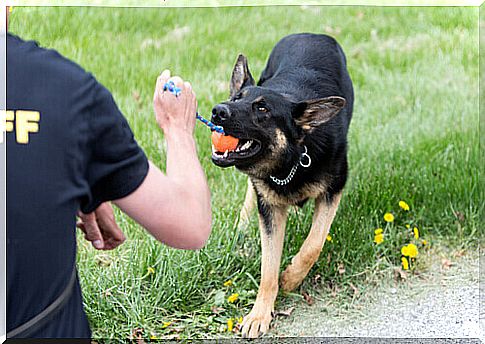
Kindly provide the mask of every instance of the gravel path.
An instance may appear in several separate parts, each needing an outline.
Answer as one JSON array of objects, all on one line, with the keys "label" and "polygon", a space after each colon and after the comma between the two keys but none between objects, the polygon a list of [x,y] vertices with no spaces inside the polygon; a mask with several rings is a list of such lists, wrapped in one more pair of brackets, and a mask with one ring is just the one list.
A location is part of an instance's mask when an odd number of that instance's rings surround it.
[{"label": "gravel path", "polygon": [[[369,293],[368,300],[363,300],[345,310],[336,310],[326,302],[320,301],[312,306],[297,306],[293,314],[287,319],[278,319],[274,333],[278,336],[344,337],[412,338],[479,338],[485,343],[484,327],[485,319],[481,318],[482,332],[480,330],[479,256],[477,252],[453,260],[451,267],[445,268],[439,263],[421,278],[413,278],[404,283],[395,285],[382,286]],[[440,263],[442,258],[437,258]]]}]

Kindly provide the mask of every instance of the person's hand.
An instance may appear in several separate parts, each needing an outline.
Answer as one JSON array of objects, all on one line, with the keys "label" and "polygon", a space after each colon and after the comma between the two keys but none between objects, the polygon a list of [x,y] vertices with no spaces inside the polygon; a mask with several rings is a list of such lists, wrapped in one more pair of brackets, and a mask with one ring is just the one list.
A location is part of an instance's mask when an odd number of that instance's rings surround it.
[{"label": "person's hand", "polygon": [[[196,97],[189,82],[184,82],[179,76],[170,77],[170,71],[166,70],[158,77],[154,94],[154,107],[157,123],[163,131],[165,135],[169,135],[173,132],[177,132],[182,131],[193,136],[196,118],[197,104]],[[163,91],[164,86],[168,81],[172,81],[181,91],[178,97],[169,91]]]},{"label": "person's hand", "polygon": [[111,250],[119,246],[125,241],[125,237],[123,233],[116,223],[111,203],[107,202],[101,204],[94,212],[87,214],[80,212],[78,214],[79,220],[76,225],[79,228],[84,232],[86,240],[90,241],[95,248],[99,250]]}]

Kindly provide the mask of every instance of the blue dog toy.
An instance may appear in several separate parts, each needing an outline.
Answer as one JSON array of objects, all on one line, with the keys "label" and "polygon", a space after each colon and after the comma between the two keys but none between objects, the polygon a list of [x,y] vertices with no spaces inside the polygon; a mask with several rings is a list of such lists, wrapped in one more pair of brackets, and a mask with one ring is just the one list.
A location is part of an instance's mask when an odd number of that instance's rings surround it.
[{"label": "blue dog toy", "polygon": [[163,88],[163,91],[167,91],[167,90],[172,93],[177,97],[181,92],[181,88],[177,87],[176,86],[173,81],[166,82]]},{"label": "blue dog toy", "polygon": [[[222,134],[225,134],[223,128],[223,127],[215,125],[210,121],[207,120],[201,116],[200,116],[197,111],[196,116],[196,118],[200,121],[206,125],[213,131],[215,131]],[[169,81],[164,85],[163,90],[164,91],[168,91],[175,95],[177,97],[181,92],[181,88],[177,87],[176,86],[173,81]]]}]

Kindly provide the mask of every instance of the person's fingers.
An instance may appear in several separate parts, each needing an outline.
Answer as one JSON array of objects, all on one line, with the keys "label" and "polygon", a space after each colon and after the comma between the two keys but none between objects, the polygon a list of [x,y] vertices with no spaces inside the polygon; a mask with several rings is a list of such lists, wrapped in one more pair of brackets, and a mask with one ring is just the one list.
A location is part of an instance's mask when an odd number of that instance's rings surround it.
[{"label": "person's fingers", "polygon": [[184,91],[187,96],[191,101],[193,97],[193,91],[192,86],[190,82],[184,82]]},{"label": "person's fingers", "polygon": [[114,215],[111,205],[107,204],[103,206],[103,208],[96,212],[98,224],[103,234],[103,235],[107,235],[115,240],[120,241],[124,241],[125,237],[122,231],[117,224]]},{"label": "person's fingers", "polygon": [[164,70],[159,76],[157,79],[158,84],[160,84],[163,88],[163,86],[170,78],[170,76],[171,74],[169,70]]},{"label": "person's fingers", "polygon": [[121,240],[116,240],[112,238],[111,238],[107,240],[106,239],[105,244],[103,250],[110,250],[114,249],[124,243],[125,239]]},{"label": "person's fingers", "polygon": [[99,227],[103,237],[105,245],[104,248],[106,250],[113,249],[122,244],[126,239],[124,234],[117,224],[115,219],[114,214],[112,207],[110,203],[103,203],[96,211],[96,215],[97,223]]},{"label": "person's fingers", "polygon": [[99,223],[100,229],[102,233],[104,239],[110,239],[115,240],[122,243],[127,239],[122,231],[115,222],[105,222],[103,223]]},{"label": "person's fingers", "polygon": [[192,101],[192,97],[193,91],[192,86],[190,82],[185,81],[182,88],[184,96],[186,97],[186,101]]},{"label": "person's fingers", "polygon": [[184,83],[182,79],[178,76],[174,76],[168,79],[168,80],[173,82],[177,87],[180,87],[185,84]]},{"label": "person's fingers", "polygon": [[83,235],[86,240],[87,240],[86,231],[84,224],[82,221],[79,221],[76,223],[76,227],[80,229],[83,233],[85,235]]},{"label": "person's fingers", "polygon": [[104,245],[104,241],[100,230],[98,226],[96,221],[96,217],[94,213],[84,214],[81,218],[82,222],[82,226],[81,230],[85,233],[85,238],[92,243],[93,246],[97,249],[102,249]]},{"label": "person's fingers", "polygon": [[84,228],[84,223],[80,220],[79,219],[76,223],[76,227],[80,229],[84,232],[85,231]]},{"label": "person's fingers", "polygon": [[164,70],[157,78],[154,95],[154,100],[156,100],[158,95],[161,93],[163,93],[163,88],[164,86],[167,82],[170,77],[171,72],[167,69],[168,70]]},{"label": "person's fingers", "polygon": [[195,112],[197,108],[197,100],[196,95],[190,84],[189,84],[190,86],[187,90],[189,96],[188,98],[190,111],[193,112]]},{"label": "person's fingers", "polygon": [[[197,112],[197,107],[198,109],[199,103],[197,102],[197,98],[195,97],[195,93],[193,93],[194,98],[194,102],[192,104],[192,109],[191,113],[193,114]],[[194,124],[195,122],[195,116],[196,115],[192,116],[194,120]]]},{"label": "person's fingers", "polygon": [[157,89],[161,92],[163,92],[163,88],[170,78],[170,71],[168,70],[164,70],[157,80]]},{"label": "person's fingers", "polygon": [[170,70],[167,69],[163,71],[160,76],[162,81],[166,82],[169,78],[170,78],[171,74]]}]

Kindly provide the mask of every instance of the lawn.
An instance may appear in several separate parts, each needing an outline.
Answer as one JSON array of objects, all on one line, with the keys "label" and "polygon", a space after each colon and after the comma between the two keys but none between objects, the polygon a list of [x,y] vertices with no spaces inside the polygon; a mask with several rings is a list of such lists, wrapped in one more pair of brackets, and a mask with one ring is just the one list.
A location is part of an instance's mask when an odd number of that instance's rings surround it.
[{"label": "lawn", "polygon": [[[401,247],[413,241],[422,253],[433,248],[470,249],[481,242],[481,215],[483,211],[483,193],[479,183],[480,162],[478,120],[478,8],[318,7],[273,7],[168,9],[106,8],[14,8],[10,30],[24,38],[37,40],[43,46],[54,48],[92,73],[110,90],[150,159],[163,168],[165,157],[163,137],[155,122],[151,102],[155,80],[163,69],[168,68],[192,82],[198,97],[200,113],[208,117],[212,106],[228,96],[230,74],[237,54],[242,51],[248,58],[253,75],[259,75],[274,44],[286,34],[301,32],[328,33],[339,41],[347,55],[349,71],[354,83],[356,98],[349,138],[350,178],[331,232],[332,240],[326,243],[320,259],[302,286],[293,294],[279,296],[276,307],[302,303],[301,291],[315,296],[337,290],[344,300],[356,288],[365,291],[381,273],[401,267]],[[213,231],[206,248],[196,252],[170,249],[158,243],[127,217],[117,212],[118,222],[128,237],[127,243],[113,252],[97,252],[79,236],[78,262],[86,309],[96,338],[128,338],[137,328],[142,336],[196,338],[235,336],[226,330],[228,320],[245,315],[254,301],[259,279],[260,251],[256,215],[247,231],[237,231],[238,212],[243,202],[246,184],[245,177],[233,168],[222,171],[210,162],[210,132],[198,123],[196,133],[199,156],[207,175],[212,192]],[[282,269],[298,250],[311,224],[312,203],[289,216]],[[375,228],[383,228],[384,242],[374,244]],[[409,271],[427,271],[418,256]],[[387,211],[395,215],[395,221],[387,224],[382,217]],[[421,238],[415,239],[406,225],[419,228]],[[399,208],[399,200],[405,200],[411,208],[407,212]],[[235,303],[226,300],[233,292],[240,295]],[[230,279],[233,285],[223,286]]]}]

